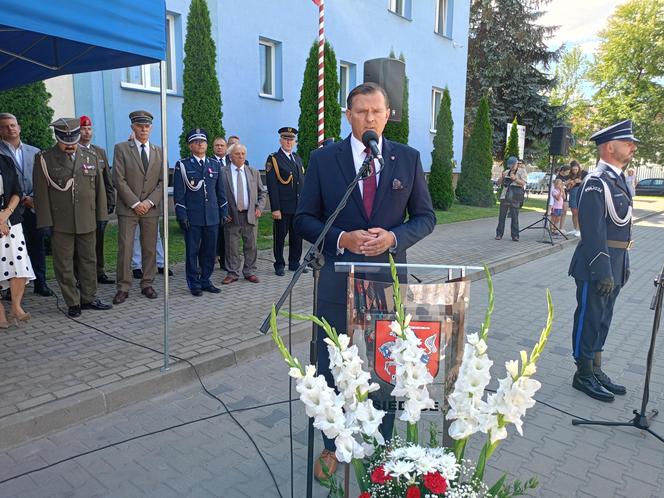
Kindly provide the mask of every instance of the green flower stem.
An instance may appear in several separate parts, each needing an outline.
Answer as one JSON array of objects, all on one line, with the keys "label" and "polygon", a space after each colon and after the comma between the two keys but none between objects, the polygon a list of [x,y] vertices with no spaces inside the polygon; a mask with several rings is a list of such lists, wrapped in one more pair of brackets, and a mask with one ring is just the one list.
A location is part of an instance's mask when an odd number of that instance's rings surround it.
[{"label": "green flower stem", "polygon": [[368,491],[369,485],[368,477],[365,466],[364,461],[360,459],[354,458],[351,463],[354,469],[356,478],[361,492]]},{"label": "green flower stem", "polygon": [[487,309],[485,313],[485,318],[481,326],[479,337],[486,341],[490,326],[492,314],[494,310],[494,288],[492,280],[491,274],[487,265],[485,263],[484,267],[484,271],[487,279],[488,293],[488,304]]},{"label": "green flower stem", "polygon": [[464,456],[465,450],[469,437],[459,440],[455,440],[454,445],[454,453],[458,463],[460,463]]},{"label": "green flower stem", "polygon": [[408,422],[407,425],[407,441],[408,443],[419,444],[418,429],[417,423],[412,423]]}]

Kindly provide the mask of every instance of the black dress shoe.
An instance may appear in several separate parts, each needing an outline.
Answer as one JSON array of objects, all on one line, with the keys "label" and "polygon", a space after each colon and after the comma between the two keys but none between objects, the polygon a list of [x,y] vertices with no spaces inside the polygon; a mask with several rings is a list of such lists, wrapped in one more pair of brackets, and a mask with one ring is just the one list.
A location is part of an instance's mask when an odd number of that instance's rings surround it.
[{"label": "black dress shoe", "polygon": [[199,297],[203,295],[203,293],[201,289],[192,289],[191,292],[192,295],[196,297]]},{"label": "black dress shoe", "polygon": [[593,398],[605,402],[612,402],[615,398],[613,394],[602,386],[593,373],[593,360],[585,360],[582,359],[576,360],[577,364],[577,372],[574,374],[572,386],[576,389],[581,391]]},{"label": "black dress shoe", "polygon": [[203,291],[215,294],[217,294],[221,292],[221,289],[216,287],[213,285],[208,285],[210,286],[203,287],[202,290]]},{"label": "black dress shoe", "polygon": [[34,293],[44,297],[49,297],[54,295],[52,290],[50,289],[46,283],[42,283],[44,284],[35,284]]},{"label": "black dress shoe", "polygon": [[103,284],[114,284],[116,280],[109,278],[105,273],[97,277],[97,279],[98,283]]},{"label": "black dress shoe", "polygon": [[[157,269],[159,274],[164,274],[164,268],[162,267]],[[170,268],[168,271],[168,276],[174,276],[174,274]]]},{"label": "black dress shoe", "polygon": [[81,314],[81,308],[80,304],[75,306],[70,306],[68,309],[68,316],[73,317],[79,317]]},{"label": "black dress shoe", "polygon": [[275,269],[275,274],[278,276],[284,276],[285,274],[285,272],[283,268],[279,268]]},{"label": "black dress shoe", "polygon": [[131,272],[133,273],[133,278],[136,279],[141,279],[143,278],[143,274],[142,269],[135,269]]},{"label": "black dress shoe", "polygon": [[98,299],[96,299],[92,301],[87,303],[81,303],[80,309],[90,310],[108,310],[112,308],[112,305],[103,303]]}]

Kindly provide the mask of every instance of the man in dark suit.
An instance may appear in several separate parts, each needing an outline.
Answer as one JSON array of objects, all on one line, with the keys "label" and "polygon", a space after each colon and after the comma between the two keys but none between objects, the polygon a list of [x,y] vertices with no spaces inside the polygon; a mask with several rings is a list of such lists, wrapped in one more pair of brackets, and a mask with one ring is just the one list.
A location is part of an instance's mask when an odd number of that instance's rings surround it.
[{"label": "man in dark suit", "polygon": [[9,113],[0,113],[0,153],[10,157],[16,168],[23,194],[21,201],[24,211],[22,224],[25,236],[27,249],[35,275],[34,293],[45,297],[52,296],[53,292],[46,283],[45,236],[43,232],[37,228],[37,219],[34,206],[33,177],[34,157],[40,151],[36,147],[23,143],[21,139],[21,128],[15,116]]},{"label": "man in dark suit", "polygon": [[596,399],[607,402],[614,401],[614,395],[626,395],[626,388],[613,382],[602,370],[602,352],[610,326],[615,302],[620,291],[629,278],[629,260],[628,251],[631,247],[632,196],[622,171],[632,159],[637,148],[638,139],[634,137],[631,120],[624,120],[594,134],[589,138],[597,144],[600,159],[596,169],[587,175],[579,194],[579,221],[581,237],[570,264],[569,273],[575,279],[577,304],[572,334],[573,352],[577,369],[573,379],[573,387]]},{"label": "man in dark suit", "polygon": [[285,267],[284,250],[285,238],[289,234],[289,254],[288,267],[290,271],[295,271],[299,267],[302,250],[302,238],[295,231],[293,225],[294,217],[301,192],[301,184],[304,172],[301,159],[293,150],[296,141],[297,129],[290,127],[283,127],[278,130],[280,137],[280,147],[278,151],[268,156],[265,167],[267,184],[273,221],[273,254],[275,259],[274,266],[276,275],[283,276]]},{"label": "man in dark suit", "polygon": [[[80,135],[79,148],[86,149],[92,151],[98,158],[99,169],[104,181],[104,185],[106,197],[108,215],[112,214],[115,208],[115,191],[112,181],[110,167],[105,149],[97,145],[92,144],[93,129],[91,119],[87,116],[80,116]],[[114,284],[116,281],[108,277],[105,272],[104,263],[104,234],[107,222],[99,222],[96,234],[97,279],[98,283],[105,284]]]},{"label": "man in dark suit", "polygon": [[186,137],[192,155],[177,162],[174,174],[174,197],[176,218],[185,235],[186,255],[186,274],[187,284],[192,295],[199,297],[204,291],[217,294],[221,290],[214,286],[210,280],[214,267],[216,251],[217,235],[220,224],[227,216],[227,204],[223,179],[218,161],[206,157],[207,143],[207,132],[203,129],[198,128],[190,131]]},{"label": "man in dark suit", "polygon": [[[383,88],[373,83],[363,83],[348,94],[346,116],[352,128],[352,134],[344,140],[316,150],[311,154],[295,219],[295,229],[305,239],[313,243],[321,232],[326,221],[337,206],[348,186],[359,170],[368,153],[360,139],[367,130],[374,130],[379,137],[379,144],[385,164],[381,170],[377,160],[372,160],[372,175],[360,182],[327,234],[322,249],[326,260],[321,272],[318,299],[318,314],[326,318],[339,332],[346,331],[346,274],[334,272],[334,264],[338,261],[371,262],[388,263],[388,254],[392,253],[396,262],[406,263],[406,250],[433,231],[435,223],[435,215],[421,164],[419,152],[413,148],[383,139],[382,133],[390,115],[388,98]],[[322,463],[328,468],[328,473],[334,473],[337,463],[332,440],[324,438],[325,449],[316,463],[314,473],[319,480],[326,477]],[[323,341],[325,334],[319,329],[317,338],[318,372],[324,374],[329,384],[333,385],[326,345]],[[383,434],[391,435],[394,416],[392,412],[384,417]]]},{"label": "man in dark suit", "polygon": [[[213,144],[214,157],[211,159],[216,159],[219,163],[221,168],[227,167],[231,161],[227,158],[226,154],[228,146],[224,137],[215,137]],[[222,219],[219,226],[217,241],[217,253],[220,269],[225,271],[225,242],[223,225],[224,221]]]}]

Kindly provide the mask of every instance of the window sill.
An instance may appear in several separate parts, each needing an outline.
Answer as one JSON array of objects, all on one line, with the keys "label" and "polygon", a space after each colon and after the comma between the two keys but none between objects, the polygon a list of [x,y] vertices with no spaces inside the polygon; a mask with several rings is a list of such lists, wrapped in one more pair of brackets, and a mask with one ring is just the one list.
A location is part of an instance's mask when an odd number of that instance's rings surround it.
[{"label": "window sill", "polygon": [[408,21],[412,21],[412,18],[407,17],[397,12],[393,11],[388,8],[388,12],[404,20]]},{"label": "window sill", "polygon": [[[153,94],[160,94],[160,88],[151,88],[132,84],[124,82],[121,82],[121,88],[126,90],[135,91]],[[183,95],[177,92],[177,90],[167,90],[167,95],[171,96],[182,97]]]},{"label": "window sill", "polygon": [[452,37],[434,30],[434,34],[441,38],[453,43],[454,41]]},{"label": "window sill", "polygon": [[258,97],[269,100],[278,101],[280,102],[284,100],[283,97],[276,96],[274,95],[270,95],[259,93]]}]

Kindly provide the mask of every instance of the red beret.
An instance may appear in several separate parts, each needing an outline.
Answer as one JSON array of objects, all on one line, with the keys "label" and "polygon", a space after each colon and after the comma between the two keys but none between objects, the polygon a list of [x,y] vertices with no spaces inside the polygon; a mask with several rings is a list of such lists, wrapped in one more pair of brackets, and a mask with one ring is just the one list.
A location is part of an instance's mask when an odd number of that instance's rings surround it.
[{"label": "red beret", "polygon": [[87,115],[86,117],[85,115],[80,117],[80,126],[92,126],[91,120]]}]

